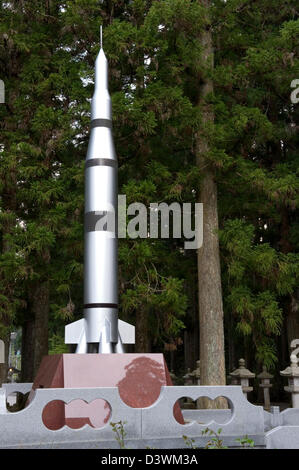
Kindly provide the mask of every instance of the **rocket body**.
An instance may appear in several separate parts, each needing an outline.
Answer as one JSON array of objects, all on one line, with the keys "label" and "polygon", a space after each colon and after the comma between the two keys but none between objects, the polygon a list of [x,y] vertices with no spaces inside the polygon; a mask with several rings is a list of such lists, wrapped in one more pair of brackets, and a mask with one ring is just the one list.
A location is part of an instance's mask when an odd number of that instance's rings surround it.
[{"label": "rocket body", "polygon": [[107,334],[107,341],[117,344],[118,338],[118,299],[116,215],[117,211],[117,162],[112,135],[112,124],[111,101],[108,90],[108,63],[102,48],[96,60],[95,75],[95,86],[91,110],[91,128],[89,144],[85,164],[85,206],[84,235],[85,239],[84,248],[84,315],[87,322],[86,337],[87,343],[99,343],[98,333],[105,325],[109,326]]},{"label": "rocket body", "polygon": [[85,202],[84,225],[84,319],[66,326],[65,335],[65,342],[78,344],[76,352],[80,353],[95,352],[109,353],[116,352],[122,352],[122,343],[134,343],[135,332],[133,326],[118,320],[118,259],[117,220],[117,172],[118,168],[112,133],[112,120],[111,101],[108,89],[108,64],[102,47],[95,62],[95,86],[91,106],[91,117],[90,136],[85,165]]}]

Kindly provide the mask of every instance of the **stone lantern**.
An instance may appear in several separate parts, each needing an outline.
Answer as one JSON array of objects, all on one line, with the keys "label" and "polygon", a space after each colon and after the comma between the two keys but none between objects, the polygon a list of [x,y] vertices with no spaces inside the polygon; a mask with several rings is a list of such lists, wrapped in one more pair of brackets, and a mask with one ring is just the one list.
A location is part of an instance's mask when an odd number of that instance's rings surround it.
[{"label": "stone lantern", "polygon": [[239,368],[229,374],[232,378],[232,383],[237,385],[241,385],[243,393],[247,399],[247,393],[251,392],[254,388],[249,386],[249,379],[255,378],[255,374],[251,372],[247,369],[245,367],[245,360],[240,358],[239,363]]},{"label": "stone lantern", "polygon": [[284,386],[284,390],[291,393],[292,395],[292,407],[295,408],[299,408],[299,374],[298,359],[296,355],[295,354],[291,354],[290,358],[291,362],[290,366],[285,369],[285,370],[280,372],[280,376],[288,377],[288,386]]},{"label": "stone lantern", "polygon": [[193,385],[193,381],[192,374],[190,368],[189,369],[188,367],[187,372],[183,377],[184,381],[184,385],[186,386],[191,385]]},{"label": "stone lantern", "polygon": [[196,385],[200,385],[200,360],[197,360],[196,363],[196,369],[191,373],[193,378],[193,383]]},{"label": "stone lantern", "polygon": [[262,372],[256,377],[261,380],[259,385],[262,389],[263,387],[264,401],[264,406],[265,410],[270,411],[270,389],[273,385],[269,382],[273,377],[274,376],[269,373],[268,373],[266,368],[264,365]]}]

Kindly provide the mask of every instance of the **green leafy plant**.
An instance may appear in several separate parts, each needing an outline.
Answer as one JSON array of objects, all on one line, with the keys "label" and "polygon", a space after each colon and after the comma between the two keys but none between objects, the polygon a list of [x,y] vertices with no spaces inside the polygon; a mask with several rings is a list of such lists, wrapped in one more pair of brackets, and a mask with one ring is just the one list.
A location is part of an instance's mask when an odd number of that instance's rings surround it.
[{"label": "green leafy plant", "polygon": [[[208,442],[204,448],[207,449],[227,449],[228,447],[223,445],[223,440],[219,438],[222,431],[220,427],[216,432],[207,427],[206,429],[202,431],[202,437],[207,435],[212,437]],[[245,437],[234,439],[240,443],[241,447],[244,448],[254,447],[254,441],[248,437],[248,435],[243,436]],[[200,448],[194,445],[195,440],[185,435],[182,436],[187,447],[194,449]]]},{"label": "green leafy plant", "polygon": [[[204,448],[207,449],[226,449],[227,447],[223,445],[223,441],[219,437],[223,429],[219,428],[217,432],[214,431],[207,427],[207,428],[202,431],[202,436],[206,436],[207,435],[211,436],[211,438],[208,442]],[[194,449],[198,449],[198,447],[194,445],[195,441],[195,440],[185,435],[182,436],[186,445],[190,448]]]},{"label": "green leafy plant", "polygon": [[183,437],[184,441],[187,446],[188,447],[193,449],[197,449],[198,447],[194,445],[195,440],[185,435],[181,436]]},{"label": "green leafy plant", "polygon": [[220,427],[217,432],[214,431],[208,428],[206,428],[206,429],[202,431],[202,435],[204,435],[208,434],[209,436],[213,436],[208,442],[205,447],[205,449],[227,449],[227,447],[223,445],[223,442],[221,438],[219,437],[222,431],[222,430]]},{"label": "green leafy plant", "polygon": [[240,443],[241,447],[245,448],[250,447],[254,447],[254,441],[247,436],[246,434],[243,438],[239,438],[235,440]]},{"label": "green leafy plant", "polygon": [[124,425],[128,423],[125,420],[124,422],[120,421],[115,423],[111,422],[110,423],[110,424],[114,433],[115,433],[115,437],[121,449],[125,449],[126,448],[125,446],[124,439],[126,435],[125,428],[124,430]]}]

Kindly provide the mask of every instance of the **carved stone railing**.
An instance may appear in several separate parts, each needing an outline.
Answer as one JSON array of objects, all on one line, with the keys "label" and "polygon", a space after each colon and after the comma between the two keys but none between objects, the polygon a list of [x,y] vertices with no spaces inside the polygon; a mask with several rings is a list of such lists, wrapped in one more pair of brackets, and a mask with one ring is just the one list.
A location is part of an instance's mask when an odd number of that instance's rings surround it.
[{"label": "carved stone railing", "polygon": [[[13,413],[7,412],[3,405],[8,394],[19,391],[25,393],[31,388],[31,384],[4,384],[0,396],[2,400],[2,408],[0,398],[0,429],[6,429],[2,435],[0,446],[6,448],[117,448],[118,444],[115,439],[115,434],[109,423],[121,421],[125,426],[127,446],[131,448],[144,448],[149,445],[158,448],[184,448],[185,444],[182,436],[186,435],[191,438],[195,439],[195,445],[203,447],[208,439],[201,432],[208,427],[216,432],[222,427],[221,436],[225,445],[237,447],[235,439],[247,435],[253,439],[258,446],[264,446],[264,412],[262,407],[253,405],[247,401],[240,386],[184,386],[162,387],[158,400],[148,408],[132,408],[126,405],[121,399],[117,388],[43,389],[36,389],[34,398],[26,408],[18,412]],[[47,404],[55,400],[61,400],[66,404],[79,399],[89,402],[99,399],[104,399],[110,405],[111,413],[109,420],[102,428],[94,428],[86,424],[79,429],[71,429],[67,425],[54,431],[47,428],[43,422],[42,413]],[[188,416],[188,423],[184,425],[176,421],[173,410],[175,404],[181,397],[190,397],[193,401],[203,396],[213,400],[218,397],[226,398],[230,406],[231,410],[194,410],[194,416]],[[221,423],[223,412],[226,417],[226,422]]]}]

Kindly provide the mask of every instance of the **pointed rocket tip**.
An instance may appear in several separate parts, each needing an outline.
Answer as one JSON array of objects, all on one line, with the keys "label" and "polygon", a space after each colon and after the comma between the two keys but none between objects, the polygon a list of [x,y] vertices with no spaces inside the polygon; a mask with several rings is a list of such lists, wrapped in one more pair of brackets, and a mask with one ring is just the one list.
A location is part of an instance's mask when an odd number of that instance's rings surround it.
[{"label": "pointed rocket tip", "polygon": [[96,62],[100,60],[106,59],[107,61],[103,48],[100,48],[96,57]]},{"label": "pointed rocket tip", "polygon": [[106,62],[104,63],[108,62],[105,54],[103,49],[102,47],[99,51],[99,52],[96,59],[96,63],[101,63]]}]

